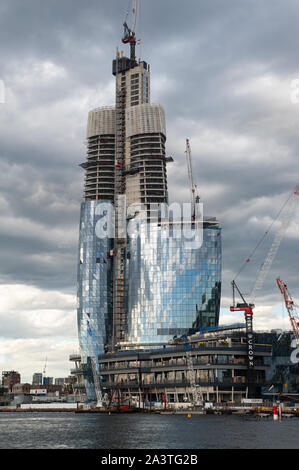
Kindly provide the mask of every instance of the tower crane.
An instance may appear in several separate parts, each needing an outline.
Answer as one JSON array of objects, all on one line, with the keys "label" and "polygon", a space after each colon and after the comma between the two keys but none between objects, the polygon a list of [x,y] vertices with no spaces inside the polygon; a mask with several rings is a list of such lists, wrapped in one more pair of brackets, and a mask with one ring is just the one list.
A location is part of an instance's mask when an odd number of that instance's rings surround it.
[{"label": "tower crane", "polygon": [[186,152],[185,150],[187,162],[188,175],[191,193],[191,208],[192,220],[197,220],[199,215],[198,213],[198,209],[197,202],[198,204],[200,198],[199,197],[197,191],[197,186],[195,185],[193,173],[192,161],[191,152],[191,148],[189,139],[186,139]]},{"label": "tower crane", "polygon": [[283,296],[284,300],[289,316],[292,328],[295,338],[297,345],[298,348],[299,346],[299,316],[293,300],[288,290],[287,285],[286,283],[279,278],[276,279],[278,287]]},{"label": "tower crane", "polygon": [[137,19],[138,7],[138,0],[132,0],[132,18],[131,27],[128,26],[127,21],[127,17],[129,13],[130,12],[127,12],[124,24],[123,23],[124,29],[124,34],[122,40],[123,44],[130,44],[130,58],[133,62],[135,59],[135,55],[136,39],[135,32]]},{"label": "tower crane", "polygon": [[47,358],[46,356],[45,361],[45,362],[43,370],[43,381],[44,381],[46,373]]},{"label": "tower crane", "polygon": [[[191,194],[191,215],[193,222],[199,219],[198,207],[199,197],[197,191],[197,187],[195,184],[194,180],[192,162],[190,141],[186,138],[186,155],[188,174],[189,181]],[[188,369],[193,400],[194,406],[198,406],[203,404],[203,397],[199,387],[196,385],[195,374],[193,363],[190,343],[187,337],[186,348],[186,355],[187,365]]]},{"label": "tower crane", "polygon": [[252,290],[251,294],[251,298],[254,303],[258,291],[262,288],[265,279],[271,267],[272,263],[275,258],[280,245],[285,233],[289,226],[291,222],[294,215],[295,210],[297,206],[299,198],[299,186],[296,186],[295,190],[292,195],[287,207],[284,217],[282,218],[281,225],[275,237],[271,247],[266,257],[264,262],[261,267],[259,273]]},{"label": "tower crane", "polygon": [[297,204],[299,200],[299,184],[295,189],[295,190],[292,194],[288,203],[286,211],[284,217],[282,218],[281,225],[268,252],[264,262],[261,266],[257,277],[253,287],[250,295],[252,303],[248,304],[245,300],[239,289],[236,284],[235,280],[232,281],[233,291],[233,306],[231,307],[231,311],[240,311],[241,307],[235,307],[235,290],[237,290],[243,301],[244,305],[243,309],[246,315],[245,309],[248,309],[248,307],[254,308],[254,301],[258,291],[262,288],[266,277],[276,256],[278,250],[284,235],[286,231],[292,220]]},{"label": "tower crane", "polygon": [[[251,387],[250,383],[252,380],[252,375],[254,367],[253,329],[253,310],[255,306],[253,302],[255,299],[257,293],[262,287],[266,277],[276,256],[278,250],[285,233],[292,220],[299,198],[299,186],[297,186],[292,194],[288,203],[286,211],[282,220],[281,225],[275,236],[274,240],[260,269],[252,290],[250,295],[252,302],[248,303],[234,280],[232,281],[233,295],[233,304],[230,308],[231,312],[239,311],[243,311],[245,316],[247,341],[248,365],[248,371],[249,393],[251,393]],[[236,290],[242,300],[242,303],[235,303],[235,298]]]}]

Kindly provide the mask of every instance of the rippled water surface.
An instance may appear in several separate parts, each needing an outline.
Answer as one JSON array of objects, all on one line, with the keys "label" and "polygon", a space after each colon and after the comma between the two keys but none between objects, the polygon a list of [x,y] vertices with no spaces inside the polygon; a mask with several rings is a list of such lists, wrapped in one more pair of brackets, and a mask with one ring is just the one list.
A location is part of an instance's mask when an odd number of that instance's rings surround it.
[{"label": "rippled water surface", "polygon": [[56,412],[8,413],[0,412],[0,449],[136,449],[264,449],[299,449],[299,418],[284,419],[280,422],[273,422],[272,418],[260,419],[249,417],[208,415],[187,417],[187,415],[159,415],[123,414],[119,415],[81,414]]}]

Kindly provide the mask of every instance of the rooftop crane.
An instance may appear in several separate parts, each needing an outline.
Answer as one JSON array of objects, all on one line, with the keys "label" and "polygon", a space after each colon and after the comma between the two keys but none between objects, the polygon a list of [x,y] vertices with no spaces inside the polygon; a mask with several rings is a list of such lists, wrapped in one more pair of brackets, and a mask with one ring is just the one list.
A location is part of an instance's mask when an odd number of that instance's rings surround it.
[{"label": "rooftop crane", "polygon": [[[262,287],[273,262],[285,233],[292,220],[299,198],[299,186],[296,186],[295,190],[288,201],[287,209],[281,222],[281,226],[277,232],[273,242],[263,263],[260,269],[252,290],[250,295],[252,302],[248,303],[234,280],[232,281],[233,295],[233,304],[230,308],[230,311],[243,311],[245,316],[247,341],[248,363],[248,375],[249,389],[250,387],[250,381],[252,381],[252,375],[254,367],[253,329],[253,309],[255,306],[253,302],[255,299],[257,293]],[[235,296],[236,290],[242,300],[242,303],[235,303]]]},{"label": "rooftop crane", "polygon": [[128,26],[127,21],[127,17],[129,13],[130,12],[127,12],[124,24],[123,23],[124,29],[124,35],[121,41],[125,44],[130,44],[130,58],[133,62],[135,59],[135,55],[136,39],[135,32],[137,19],[138,7],[138,0],[133,0],[132,3],[133,3],[132,8],[132,20],[131,27]]},{"label": "rooftop crane", "polygon": [[191,208],[192,220],[197,220],[199,216],[197,203],[198,203],[200,198],[199,197],[197,191],[197,187],[194,182],[193,171],[191,153],[191,148],[189,139],[186,139],[186,152],[185,150],[187,162],[188,176],[190,185],[191,195]]},{"label": "rooftop crane", "polygon": [[288,290],[287,285],[286,283],[279,278],[276,279],[278,287],[284,298],[284,300],[289,316],[293,332],[296,340],[297,346],[298,348],[299,346],[299,316],[293,300]]}]

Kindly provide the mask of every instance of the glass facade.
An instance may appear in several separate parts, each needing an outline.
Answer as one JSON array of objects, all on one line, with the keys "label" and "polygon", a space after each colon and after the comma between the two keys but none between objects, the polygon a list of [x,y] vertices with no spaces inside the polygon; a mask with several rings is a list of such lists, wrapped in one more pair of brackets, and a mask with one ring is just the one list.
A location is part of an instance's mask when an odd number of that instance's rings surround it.
[{"label": "glass facade", "polygon": [[97,358],[98,354],[104,353],[105,346],[108,342],[112,332],[112,262],[109,254],[112,247],[111,241],[108,237],[102,238],[97,237],[96,232],[96,225],[103,215],[106,207],[106,202],[100,201],[86,201],[81,204],[79,247],[77,297],[78,297],[77,314],[79,342],[80,347],[87,395],[91,399],[95,398],[95,392],[90,358]]},{"label": "glass facade", "polygon": [[128,240],[126,272],[128,329],[127,334],[127,343],[139,345],[148,345],[160,343],[166,343],[175,336],[179,336],[197,331],[202,327],[218,325],[220,304],[221,284],[221,230],[216,220],[215,223],[204,223],[202,229],[202,242],[190,248],[189,241],[178,233],[177,229],[171,224],[166,227],[162,224],[154,223],[143,225],[139,228],[139,235],[132,234]]},{"label": "glass facade", "polygon": [[[154,345],[166,343],[174,337],[193,333],[202,327],[218,325],[219,316],[221,283],[221,230],[217,221],[205,222],[190,233],[191,223],[142,223],[129,228],[127,240],[125,275],[125,295],[127,323],[125,346]],[[95,399],[95,393],[91,360],[100,354],[104,354],[111,342],[113,323],[113,239],[103,235],[108,228],[103,221],[110,221],[107,217],[107,204],[112,209],[112,204],[105,201],[85,201],[81,206],[78,270],[78,325],[79,339],[86,390],[89,399]],[[190,234],[196,234],[195,243],[190,241]]]}]

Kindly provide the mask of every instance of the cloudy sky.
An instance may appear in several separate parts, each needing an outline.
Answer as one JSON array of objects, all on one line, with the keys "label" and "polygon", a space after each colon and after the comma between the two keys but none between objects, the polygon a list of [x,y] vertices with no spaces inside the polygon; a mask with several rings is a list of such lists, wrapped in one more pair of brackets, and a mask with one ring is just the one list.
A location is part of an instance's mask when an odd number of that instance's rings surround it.
[{"label": "cloudy sky", "polygon": [[[56,377],[69,375],[69,354],[78,350],[76,318],[76,269],[79,213],[83,187],[83,172],[77,165],[85,160],[85,129],[88,110],[98,106],[114,104],[114,84],[110,66],[117,46],[121,47],[122,25],[129,0],[0,0],[0,349],[0,370],[18,369],[23,381],[31,379],[33,372],[42,371],[47,356],[47,374]],[[136,53],[151,64],[152,80],[152,101],[163,104],[167,118],[167,151],[176,161],[168,166],[169,200],[188,200],[189,194],[184,150],[186,136],[190,139],[195,173],[206,215],[218,216],[223,229],[223,276],[222,323],[244,320],[239,314],[230,314],[227,309],[231,301],[230,282],[299,181],[299,95],[292,86],[299,77],[298,40],[299,5],[297,0],[141,0],[137,35],[142,41]],[[256,303],[255,328],[290,328],[275,281],[278,275],[286,281],[295,298],[299,298],[298,267],[299,215],[297,211]],[[244,293],[249,293],[278,226],[277,223],[238,280]],[[5,84],[5,103],[2,95]]]}]

